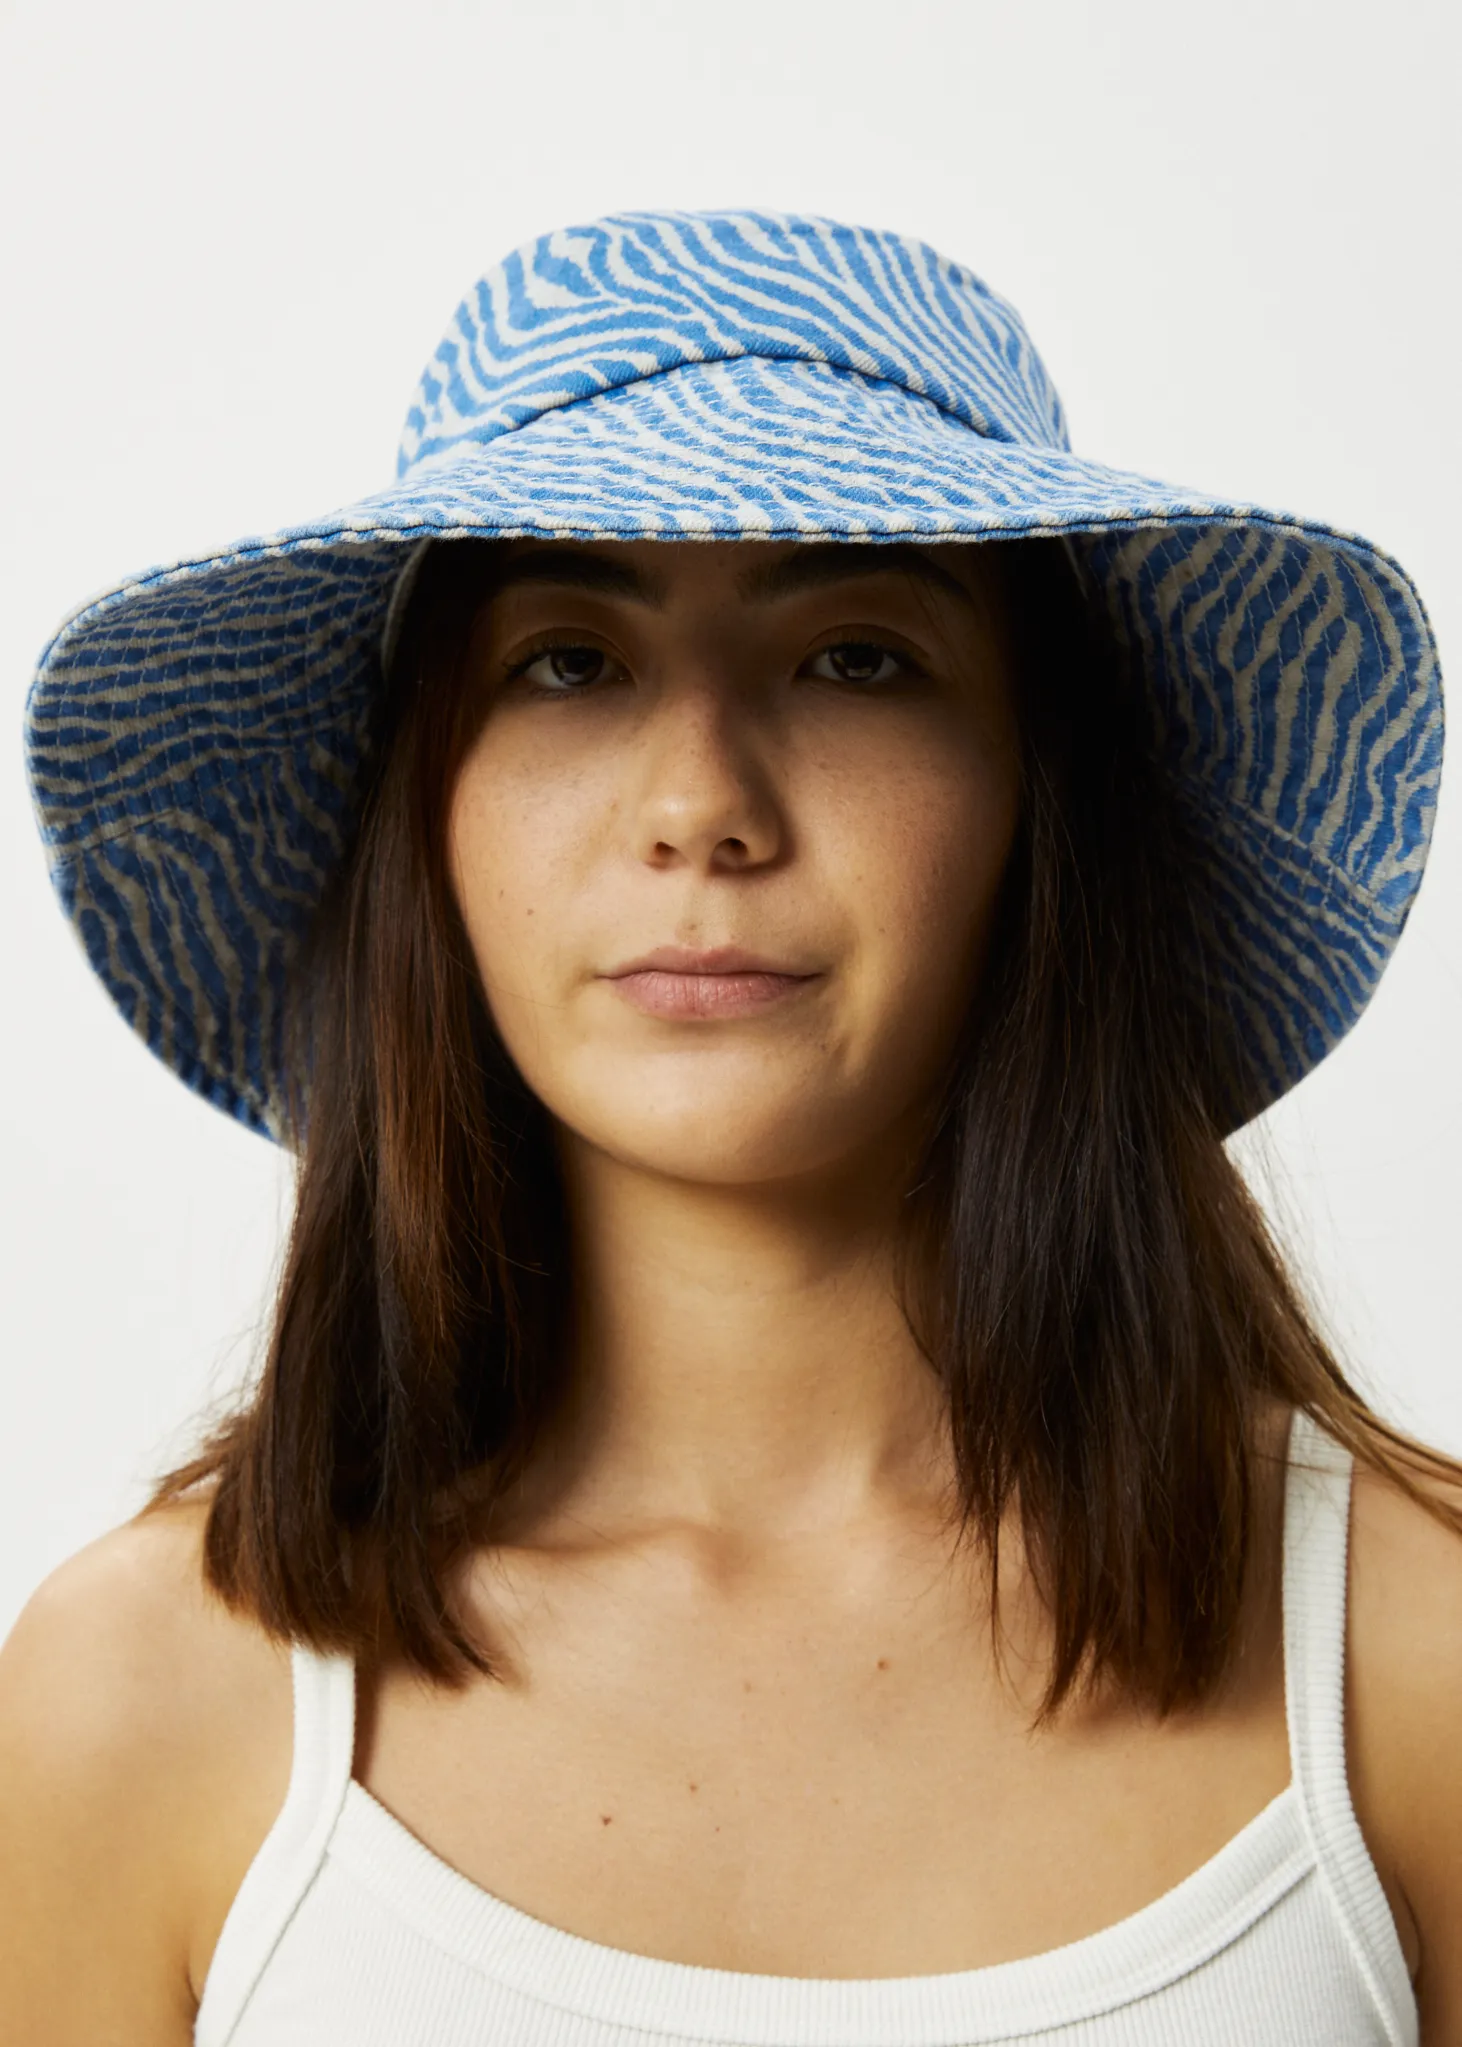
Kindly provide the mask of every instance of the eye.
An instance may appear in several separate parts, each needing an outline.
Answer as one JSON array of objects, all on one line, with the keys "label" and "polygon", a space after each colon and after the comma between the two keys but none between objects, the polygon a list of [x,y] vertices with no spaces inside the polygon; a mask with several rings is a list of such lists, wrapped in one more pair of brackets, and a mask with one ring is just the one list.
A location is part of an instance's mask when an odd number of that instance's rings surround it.
[{"label": "eye", "polygon": [[906,678],[915,669],[912,660],[900,652],[880,643],[862,640],[850,640],[825,647],[809,659],[809,671],[821,679],[865,687],[895,682]]},{"label": "eye", "polygon": [[616,665],[603,650],[590,644],[563,643],[540,647],[517,663],[510,672],[509,680],[521,680],[536,694],[563,696],[581,692],[604,680]]}]

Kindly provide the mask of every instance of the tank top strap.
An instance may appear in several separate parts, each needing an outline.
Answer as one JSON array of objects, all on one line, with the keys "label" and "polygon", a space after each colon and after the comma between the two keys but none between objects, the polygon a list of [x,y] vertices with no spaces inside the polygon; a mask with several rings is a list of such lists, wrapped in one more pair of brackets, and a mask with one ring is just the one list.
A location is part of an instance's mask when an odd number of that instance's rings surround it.
[{"label": "tank top strap", "polygon": [[325,1656],[296,1644],[291,1653],[293,1693],[293,1760],[284,1804],[245,1876],[221,1931],[195,2019],[194,2047],[225,2047],[259,1976],[321,1864],[351,1781],[355,1738],[355,1669],[349,1656]]},{"label": "tank top strap", "polygon": [[1414,2014],[1413,1993],[1390,1908],[1355,1815],[1348,1785],[1345,1726],[1345,1660],[1352,1455],[1303,1411],[1295,1411],[1290,1427],[1284,1523],[1283,1601],[1286,1702],[1293,1781],[1320,1876],[1391,2040],[1409,2040],[1408,2015]]}]

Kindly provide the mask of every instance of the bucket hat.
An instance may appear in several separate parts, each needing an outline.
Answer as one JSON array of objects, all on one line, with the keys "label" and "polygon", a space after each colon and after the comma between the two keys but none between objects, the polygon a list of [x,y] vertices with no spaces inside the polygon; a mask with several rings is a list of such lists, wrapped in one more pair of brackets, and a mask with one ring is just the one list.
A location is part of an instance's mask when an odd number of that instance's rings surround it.
[{"label": "bucket hat", "polygon": [[134,1030],[190,1087],[258,1132],[282,1134],[282,1005],[293,952],[343,847],[404,574],[432,538],[987,540],[1038,533],[1067,535],[1088,595],[1142,679],[1160,758],[1212,861],[1219,915],[1215,961],[1269,1104],[1300,1080],[1357,1021],[1396,945],[1422,878],[1441,774],[1443,706],[1435,645],[1418,592],[1398,564],[1361,537],[1282,512],[1219,500],[1074,455],[1053,383],[1015,310],[963,265],[908,236],[799,215],[720,211],[622,213],[538,237],[480,278],[460,305],[409,406],[393,484],[337,513],[134,575],[72,614],[44,651],[27,703],[27,763],[54,886],[94,968]]}]

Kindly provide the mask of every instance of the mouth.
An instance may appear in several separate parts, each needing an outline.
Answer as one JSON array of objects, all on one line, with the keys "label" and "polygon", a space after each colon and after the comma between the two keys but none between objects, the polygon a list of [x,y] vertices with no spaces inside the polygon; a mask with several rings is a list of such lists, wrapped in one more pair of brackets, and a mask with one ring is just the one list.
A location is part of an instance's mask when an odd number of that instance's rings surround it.
[{"label": "mouth", "polygon": [[643,1013],[676,1020],[712,1020],[754,1015],[790,998],[821,979],[820,972],[798,970],[739,948],[729,946],[699,950],[665,946],[613,969],[605,977],[620,996]]},{"label": "mouth", "polygon": [[746,973],[768,973],[793,978],[811,977],[805,971],[784,960],[778,960],[732,945],[701,949],[669,945],[658,947],[606,971],[606,978],[619,978],[646,970],[695,975],[716,975]]}]

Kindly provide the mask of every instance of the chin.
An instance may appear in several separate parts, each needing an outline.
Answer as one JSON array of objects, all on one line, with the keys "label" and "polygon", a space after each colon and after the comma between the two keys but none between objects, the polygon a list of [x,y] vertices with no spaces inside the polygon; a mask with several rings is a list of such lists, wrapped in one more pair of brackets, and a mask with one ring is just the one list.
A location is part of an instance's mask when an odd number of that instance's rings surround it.
[{"label": "chin", "polygon": [[744,1092],[722,1102],[707,1101],[703,1092],[693,1104],[654,1104],[641,1095],[638,1112],[630,1116],[570,1116],[559,1119],[582,1141],[640,1171],[679,1181],[728,1187],[774,1184],[804,1178],[849,1164],[857,1145],[856,1124],[843,1101],[819,1105],[800,1097],[749,1098]]}]

